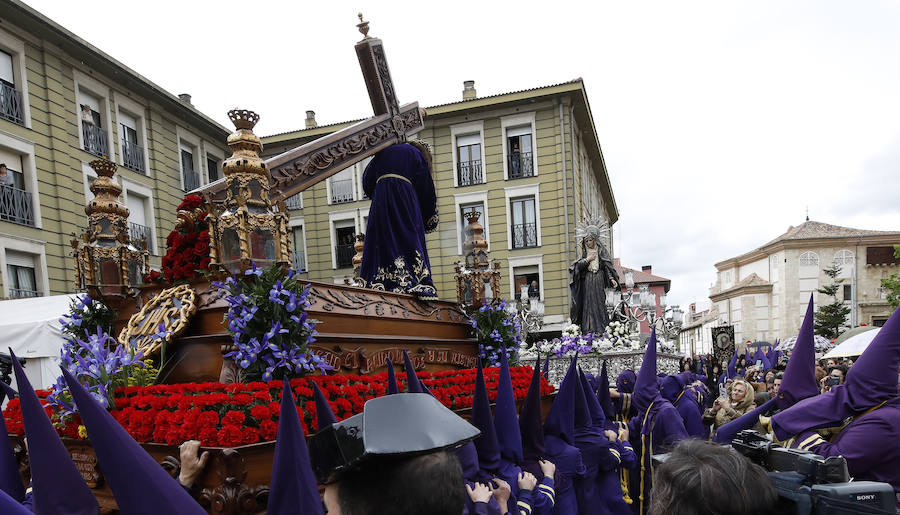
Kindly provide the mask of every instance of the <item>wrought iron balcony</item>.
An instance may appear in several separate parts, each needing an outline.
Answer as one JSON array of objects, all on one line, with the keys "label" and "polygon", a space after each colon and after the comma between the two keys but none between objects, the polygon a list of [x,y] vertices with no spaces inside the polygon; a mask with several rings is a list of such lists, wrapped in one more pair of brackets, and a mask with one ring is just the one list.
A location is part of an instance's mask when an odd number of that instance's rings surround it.
[{"label": "wrought iron balcony", "polygon": [[303,272],[307,270],[306,265],[306,259],[304,251],[294,251],[293,256],[293,269],[297,272]]},{"label": "wrought iron balcony", "polygon": [[519,248],[535,247],[538,245],[537,240],[537,229],[535,223],[530,223],[528,224],[515,224],[511,226],[512,240],[513,245],[512,246],[514,249]]},{"label": "wrought iron balcony", "polygon": [[466,186],[476,184],[480,184],[484,182],[481,161],[478,160],[460,162],[457,164],[458,178],[458,186]]},{"label": "wrought iron balcony", "polygon": [[36,290],[10,288],[10,299],[42,297],[43,296],[43,292]]},{"label": "wrought iron balcony", "polygon": [[341,180],[332,180],[331,185],[331,203],[334,204],[344,203],[353,201],[353,179],[345,179]]},{"label": "wrought iron balcony", "polygon": [[347,268],[352,267],[352,259],[355,253],[353,244],[340,244],[335,246],[335,251],[337,266],[337,268]]},{"label": "wrought iron balcony", "polygon": [[141,146],[123,139],[122,142],[123,164],[125,167],[143,174],[146,173],[144,157],[144,150]]},{"label": "wrought iron balcony", "polygon": [[82,133],[84,146],[84,150],[90,153],[103,157],[109,157],[109,147],[107,133],[99,126],[82,122]]},{"label": "wrought iron balcony", "polygon": [[22,97],[22,93],[18,90],[4,82],[0,82],[0,118],[22,125],[24,124],[24,111]]},{"label": "wrought iron balcony", "polygon": [[286,207],[291,210],[302,209],[302,204],[301,193],[296,193],[298,194],[293,195],[285,200]]},{"label": "wrought iron balcony", "polygon": [[35,226],[33,203],[33,196],[30,192],[6,185],[0,187],[0,220],[11,222],[22,225]]},{"label": "wrought iron balcony", "polygon": [[148,250],[152,250],[152,235],[150,227],[133,222],[129,222],[129,232],[132,244],[138,248],[142,248],[142,241],[146,241]]},{"label": "wrought iron balcony", "polygon": [[184,184],[184,191],[190,191],[200,187],[200,177],[199,173],[188,170],[185,170],[183,174]]},{"label": "wrought iron balcony", "polygon": [[534,176],[534,172],[532,156],[532,152],[513,152],[508,157],[508,173],[510,179],[514,179]]}]

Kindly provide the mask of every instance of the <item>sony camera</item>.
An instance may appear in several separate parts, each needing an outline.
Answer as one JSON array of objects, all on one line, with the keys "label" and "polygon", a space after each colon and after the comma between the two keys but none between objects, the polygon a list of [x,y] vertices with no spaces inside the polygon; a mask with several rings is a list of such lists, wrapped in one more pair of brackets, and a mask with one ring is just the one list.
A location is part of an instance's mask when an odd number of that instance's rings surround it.
[{"label": "sony camera", "polygon": [[733,448],[767,470],[770,478],[780,497],[779,507],[781,513],[795,513],[799,515],[876,514],[896,514],[895,493],[892,486],[886,483],[866,481],[852,481],[844,457],[823,457],[807,451],[786,448],[774,443],[765,436],[753,430],[743,430],[732,441]]},{"label": "sony camera", "polygon": [[[0,352],[0,380],[8,384],[9,384],[11,380],[10,376],[12,372],[12,359],[10,355],[5,353]],[[18,362],[19,361],[20,365],[24,365],[26,361],[25,358],[17,357]]]}]

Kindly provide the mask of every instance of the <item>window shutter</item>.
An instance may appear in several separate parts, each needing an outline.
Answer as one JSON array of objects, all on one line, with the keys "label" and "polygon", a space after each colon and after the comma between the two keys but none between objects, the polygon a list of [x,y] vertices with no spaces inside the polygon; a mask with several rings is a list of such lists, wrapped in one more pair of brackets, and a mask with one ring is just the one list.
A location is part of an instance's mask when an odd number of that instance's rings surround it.
[{"label": "window shutter", "polygon": [[34,255],[22,252],[10,250],[6,250],[6,260],[8,265],[21,266],[31,268],[35,268],[35,262]]},{"label": "window shutter", "polygon": [[457,147],[479,144],[481,143],[481,135],[477,133],[473,134],[457,136]]}]

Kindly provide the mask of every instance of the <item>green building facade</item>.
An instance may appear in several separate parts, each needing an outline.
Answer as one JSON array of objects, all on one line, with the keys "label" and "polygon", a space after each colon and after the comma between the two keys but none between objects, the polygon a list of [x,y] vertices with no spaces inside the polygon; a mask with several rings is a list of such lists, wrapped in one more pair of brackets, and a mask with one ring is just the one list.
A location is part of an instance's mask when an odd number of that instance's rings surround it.
[{"label": "green building facade", "polygon": [[70,244],[74,233],[80,234],[86,223],[84,204],[92,195],[88,189],[94,174],[88,163],[103,156],[119,164],[117,178],[123,189],[122,200],[130,209],[131,234],[135,238],[147,237],[153,265],[158,267],[168,233],[175,227],[175,209],[186,191],[215,179],[226,154],[225,140],[229,131],[194,108],[187,95],[176,97],[19,1],[1,0],[0,5],[0,162],[7,165],[13,184],[0,188],[0,298],[31,297],[74,292],[74,277]]}]

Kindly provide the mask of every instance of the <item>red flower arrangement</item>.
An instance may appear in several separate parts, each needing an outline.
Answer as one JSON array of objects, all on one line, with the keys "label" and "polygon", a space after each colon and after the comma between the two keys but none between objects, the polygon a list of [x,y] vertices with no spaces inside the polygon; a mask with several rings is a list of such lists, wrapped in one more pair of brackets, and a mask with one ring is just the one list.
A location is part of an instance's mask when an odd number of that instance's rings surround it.
[{"label": "red flower arrangement", "polygon": [[[280,411],[281,381],[224,384],[218,383],[187,383],[170,385],[136,386],[116,389],[115,395],[116,409],[109,413],[140,443],[154,442],[175,445],[190,439],[198,439],[206,447],[234,447],[275,439]],[[362,412],[365,401],[386,394],[387,372],[375,375],[320,375],[290,380],[297,399],[297,409],[304,432],[308,434],[316,429],[316,409],[310,381],[315,381],[327,396],[336,417],[341,420]],[[476,373],[474,369],[433,372],[418,372],[417,376],[443,404],[452,409],[471,408]],[[19,402],[18,397],[9,402],[3,414],[9,434],[24,435],[24,430]],[[511,379],[516,400],[526,397],[532,372],[531,367],[511,367]],[[64,425],[57,424],[57,432],[62,436],[78,440],[81,422],[77,415]],[[484,372],[490,400],[495,401],[499,368],[486,368]],[[544,396],[555,390],[543,377],[540,391]],[[397,374],[401,391],[405,388],[405,374]],[[46,411],[52,417],[51,407],[47,406]],[[38,396],[43,400],[47,391]]]},{"label": "red flower arrangement", "polygon": [[144,276],[144,282],[148,283],[159,282],[173,282],[181,280],[189,281],[199,277],[200,273],[208,269],[210,264],[209,251],[209,227],[206,220],[208,213],[204,210],[202,198],[196,195],[186,195],[178,208],[178,221],[175,228],[168,236],[166,241],[167,249],[166,255],[161,259],[162,273],[154,271]]}]

